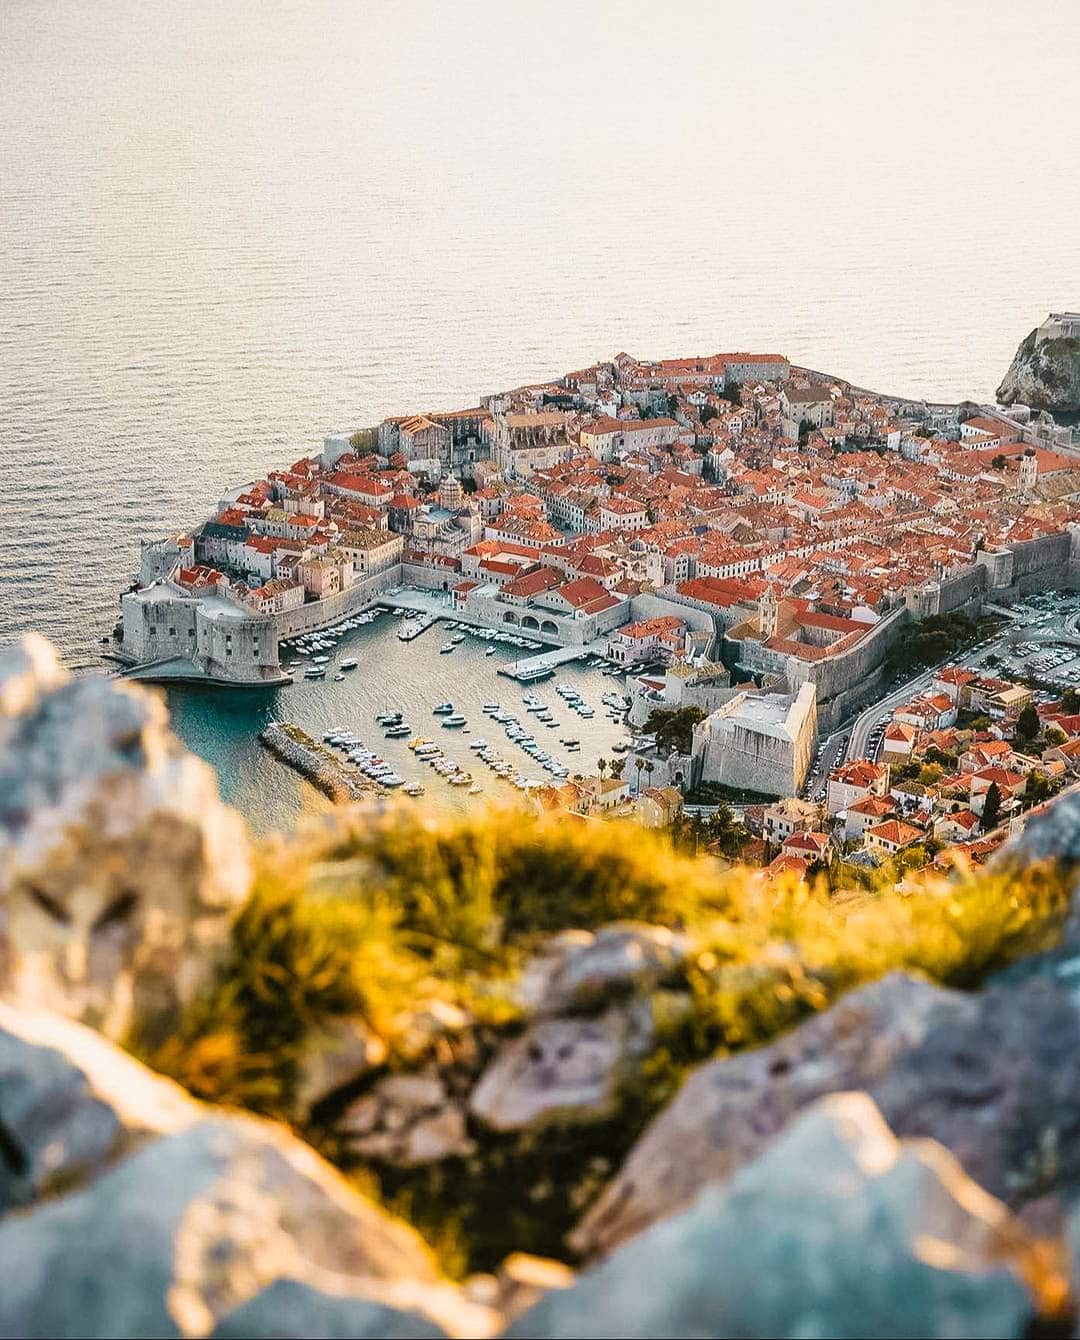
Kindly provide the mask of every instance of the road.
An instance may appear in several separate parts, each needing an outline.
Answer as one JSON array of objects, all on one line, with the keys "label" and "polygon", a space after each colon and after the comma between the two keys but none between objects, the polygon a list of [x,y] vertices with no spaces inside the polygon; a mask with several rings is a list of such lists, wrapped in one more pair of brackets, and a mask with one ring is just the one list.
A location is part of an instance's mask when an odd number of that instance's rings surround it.
[{"label": "road", "polygon": [[[875,724],[885,715],[929,688],[935,673],[945,661],[914,676],[865,709],[853,724],[849,723],[825,739],[820,767],[815,769],[805,793],[814,800],[824,796],[830,770],[846,759],[867,757],[868,738]],[[1060,631],[1053,633],[1035,627],[1045,613],[1028,614],[1015,610],[1010,610],[1012,621],[990,645],[969,650],[949,659],[973,667],[981,667],[989,656],[1001,652],[1011,640],[1054,640],[1066,643],[1072,641],[1065,630],[1075,630],[1080,622],[1080,610],[1065,620]]]}]

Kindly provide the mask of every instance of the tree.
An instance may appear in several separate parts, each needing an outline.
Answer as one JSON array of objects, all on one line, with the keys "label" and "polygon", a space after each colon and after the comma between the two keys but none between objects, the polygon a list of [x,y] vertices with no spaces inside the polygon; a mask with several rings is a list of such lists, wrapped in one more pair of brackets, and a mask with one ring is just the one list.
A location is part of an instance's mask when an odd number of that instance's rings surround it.
[{"label": "tree", "polygon": [[1035,706],[1029,703],[1021,711],[1016,721],[1015,738],[1029,743],[1037,737],[1041,728],[1041,723]]},{"label": "tree", "polygon": [[725,385],[723,393],[731,405],[736,407],[741,406],[742,402],[741,397],[741,389],[738,382],[734,381]]},{"label": "tree", "polygon": [[602,781],[608,766],[606,758],[599,758],[597,762],[597,771]]},{"label": "tree", "polygon": [[1004,455],[999,453],[992,459],[991,468],[996,471],[1003,471],[1006,467],[1006,459]]},{"label": "tree", "polygon": [[355,455],[360,456],[373,454],[377,452],[377,439],[373,430],[360,429],[353,433],[349,439],[350,448]]},{"label": "tree", "polygon": [[984,806],[982,816],[982,827],[984,832],[989,832],[997,826],[1001,804],[1001,795],[1000,790],[996,782],[992,782],[985,795]]},{"label": "tree", "polygon": [[701,408],[700,415],[700,419],[703,426],[707,424],[718,415],[718,411],[710,405],[706,405]]},{"label": "tree", "polygon": [[1062,710],[1068,714],[1075,714],[1080,712],[1080,690],[1073,688],[1069,688],[1063,694],[1061,700]]},{"label": "tree", "polygon": [[692,746],[693,727],[706,718],[706,713],[699,707],[691,705],[679,708],[657,708],[651,712],[645,724],[645,731],[655,735],[658,749],[668,750],[673,745],[681,754],[688,754]]},{"label": "tree", "polygon": [[611,773],[613,777],[621,779],[626,765],[627,758],[623,757],[611,762],[610,767]]}]

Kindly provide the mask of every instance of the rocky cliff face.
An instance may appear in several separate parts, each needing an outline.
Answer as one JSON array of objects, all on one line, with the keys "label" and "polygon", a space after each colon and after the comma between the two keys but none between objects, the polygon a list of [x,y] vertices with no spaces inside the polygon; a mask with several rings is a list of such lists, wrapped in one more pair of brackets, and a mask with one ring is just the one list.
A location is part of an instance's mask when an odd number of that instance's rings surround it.
[{"label": "rocky cliff face", "polygon": [[1080,413],[1080,340],[1066,338],[1047,340],[1037,343],[1037,331],[1033,330],[1022,342],[996,394],[999,403],[1007,405],[1022,403],[1036,409],[1062,413]]},{"label": "rocky cliff face", "polygon": [[[647,850],[643,868],[619,863],[634,840],[625,832],[521,834],[522,822],[417,836],[416,825],[355,819],[321,837],[303,891],[255,889],[242,824],[219,802],[212,774],[176,746],[157,698],[103,681],[69,681],[46,646],[32,639],[0,658],[0,1336],[374,1337],[439,1336],[1009,1336],[1073,1334],[1080,1281],[1080,913],[1065,914],[1072,869],[1080,858],[1080,792],[1065,796],[1032,823],[1002,869],[903,898],[880,919],[880,903],[764,907],[758,886],[719,885],[710,867]],[[134,1040],[198,1089],[279,1114],[288,1124],[202,1101],[120,1048]],[[449,1280],[445,1242],[464,1228],[484,1242]],[[543,1260],[517,1250],[540,1240],[564,1260]],[[1068,863],[1068,876],[1026,863],[1049,858]],[[436,1254],[387,1202],[422,1226]]]}]

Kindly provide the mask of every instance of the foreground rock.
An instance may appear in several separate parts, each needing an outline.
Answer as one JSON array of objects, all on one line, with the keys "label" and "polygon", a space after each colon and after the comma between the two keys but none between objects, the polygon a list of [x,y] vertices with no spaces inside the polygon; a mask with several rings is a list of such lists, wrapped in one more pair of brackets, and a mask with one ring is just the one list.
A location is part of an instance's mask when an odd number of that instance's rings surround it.
[{"label": "foreground rock", "polygon": [[470,1113],[488,1128],[504,1132],[534,1128],[556,1119],[579,1121],[600,1120],[612,1114],[620,1080],[627,1075],[631,1066],[651,1049],[655,1034],[651,1001],[639,1000],[626,1007],[613,1007],[600,1016],[544,1019],[531,1025],[523,1035],[505,1044],[473,1090],[469,1102]]},{"label": "foreground rock", "polygon": [[570,1237],[572,1248],[587,1257],[603,1253],[648,1225],[687,1205],[704,1183],[724,1180],[761,1152],[789,1122],[818,1097],[845,1088],[866,1088],[898,1136],[930,1136],[950,1149],[977,1183],[1014,1205],[1080,1178],[1080,1012],[1070,992],[1051,981],[1034,980],[1018,988],[1002,987],[970,995],[938,988],[918,979],[897,973],[841,999],[836,1005],[765,1047],[700,1067],[642,1135],[618,1174]]},{"label": "foreground rock", "polygon": [[1023,1279],[1031,1270],[1031,1247],[1007,1210],[968,1179],[950,1154],[932,1141],[896,1141],[866,1094],[843,1094],[822,1101],[791,1126],[759,1159],[741,1169],[725,1187],[707,1189],[688,1210],[640,1235],[564,1291],[551,1293],[506,1331],[512,1337],[813,1336],[1022,1336],[1034,1306]]},{"label": "foreground rock", "polygon": [[215,949],[225,941],[229,914],[246,895],[250,878],[248,847],[241,819],[221,804],[212,770],[180,748],[169,731],[164,703],[143,690],[94,677],[68,680],[47,643],[33,635],[0,655],[0,992],[86,1022],[115,1039],[124,1035],[134,1021],[160,1037],[213,967]]},{"label": "foreground rock", "polygon": [[[333,1322],[361,1335],[365,1326],[393,1330],[401,1313],[400,1334],[487,1334],[496,1318],[444,1282],[416,1232],[360,1196],[309,1147],[278,1125],[206,1109],[80,1025],[0,1006],[0,1130],[0,1207],[20,1205],[0,1219],[0,1336],[202,1336],[239,1309],[245,1335],[281,1334],[282,1317],[306,1317],[301,1334],[318,1335]],[[302,1286],[266,1299],[266,1292],[285,1280]]]},{"label": "foreground rock", "polygon": [[0,1001],[0,1118],[3,1141],[0,1162],[0,1211],[29,1203],[46,1194],[88,1180],[151,1137],[184,1130],[202,1117],[202,1108],[176,1085],[155,1075],[84,1026],[46,1013],[17,1010]]},{"label": "foreground rock", "polygon": [[1038,341],[1036,328],[1022,342],[996,394],[999,403],[1010,405],[1018,402],[1042,410],[1053,412],[1080,412],[1080,340],[1066,338]]}]

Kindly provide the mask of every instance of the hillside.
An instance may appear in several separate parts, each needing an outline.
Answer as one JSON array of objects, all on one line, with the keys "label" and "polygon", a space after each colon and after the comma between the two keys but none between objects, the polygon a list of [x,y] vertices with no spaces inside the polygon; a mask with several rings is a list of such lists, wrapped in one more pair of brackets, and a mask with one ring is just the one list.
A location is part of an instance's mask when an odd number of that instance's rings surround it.
[{"label": "hillside", "polygon": [[428,822],[406,808],[347,811],[257,848],[218,797],[212,773],[176,745],[160,700],[132,687],[66,678],[46,644],[30,638],[0,661],[0,1335],[1006,1335],[1071,1333],[1079,1222],[1070,1209],[1080,1178],[1080,1005],[1069,986],[1080,930],[1070,899],[1080,806],[1071,794],[1039,817],[996,865],[844,889],[763,883],[753,872],[675,853],[666,838],[621,824],[560,822],[509,810]]}]

